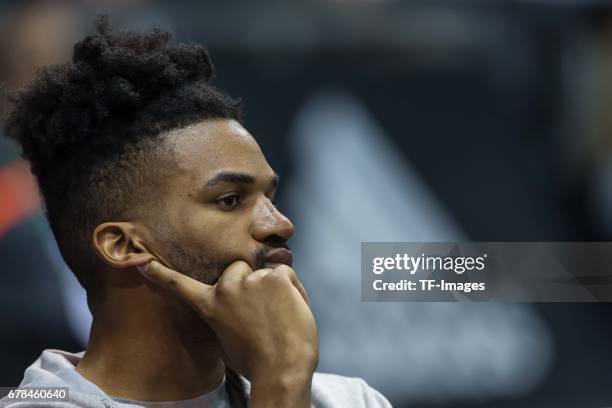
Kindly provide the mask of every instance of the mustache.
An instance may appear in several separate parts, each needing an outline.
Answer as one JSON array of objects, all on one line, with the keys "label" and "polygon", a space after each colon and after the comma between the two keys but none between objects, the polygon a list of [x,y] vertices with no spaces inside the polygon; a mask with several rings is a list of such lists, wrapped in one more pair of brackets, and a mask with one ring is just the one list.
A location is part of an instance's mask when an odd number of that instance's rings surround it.
[{"label": "mustache", "polygon": [[284,248],[290,250],[286,240],[279,237],[265,240],[263,247],[259,250],[257,252],[255,256],[255,269],[263,269],[265,266],[266,259],[269,253],[273,250],[280,248]]}]

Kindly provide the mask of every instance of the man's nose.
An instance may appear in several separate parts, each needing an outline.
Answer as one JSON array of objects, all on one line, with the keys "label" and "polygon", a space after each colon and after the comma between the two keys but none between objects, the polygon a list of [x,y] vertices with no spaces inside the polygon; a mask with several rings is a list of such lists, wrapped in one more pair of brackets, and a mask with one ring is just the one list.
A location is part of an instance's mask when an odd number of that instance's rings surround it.
[{"label": "man's nose", "polygon": [[295,228],[291,221],[285,216],[271,203],[269,199],[265,198],[259,202],[254,214],[255,218],[252,227],[252,234],[255,239],[260,242],[263,242],[271,236],[276,236],[281,238],[286,241],[290,239],[295,232]]}]

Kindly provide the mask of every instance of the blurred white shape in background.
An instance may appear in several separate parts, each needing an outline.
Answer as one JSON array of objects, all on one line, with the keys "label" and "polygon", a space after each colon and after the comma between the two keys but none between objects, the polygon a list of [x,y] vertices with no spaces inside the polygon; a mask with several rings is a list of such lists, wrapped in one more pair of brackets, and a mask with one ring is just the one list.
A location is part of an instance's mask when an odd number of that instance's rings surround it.
[{"label": "blurred white shape in background", "polygon": [[[509,396],[526,392],[540,381],[549,369],[552,351],[551,335],[528,305],[483,303],[360,303],[360,242],[365,241],[463,241],[467,239],[412,168],[394,148],[382,130],[376,125],[364,106],[349,94],[332,91],[316,94],[306,102],[296,120],[292,138],[293,179],[287,184],[286,203],[298,230],[291,243],[296,257],[295,268],[308,291],[319,326],[321,345],[319,370],[362,377],[395,401],[425,400],[454,401]],[[414,138],[427,135],[405,135]]]}]

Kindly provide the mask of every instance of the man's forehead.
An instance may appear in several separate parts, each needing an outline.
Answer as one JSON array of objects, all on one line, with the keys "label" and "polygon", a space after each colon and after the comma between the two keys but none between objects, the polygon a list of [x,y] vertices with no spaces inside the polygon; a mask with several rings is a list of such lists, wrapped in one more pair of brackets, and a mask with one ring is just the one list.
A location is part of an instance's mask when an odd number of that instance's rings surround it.
[{"label": "man's forehead", "polygon": [[203,177],[209,177],[221,170],[233,169],[235,171],[252,174],[257,177],[273,173],[255,139],[236,120],[220,119],[210,119],[179,129],[174,130],[168,134],[168,141],[175,153],[179,170]]}]

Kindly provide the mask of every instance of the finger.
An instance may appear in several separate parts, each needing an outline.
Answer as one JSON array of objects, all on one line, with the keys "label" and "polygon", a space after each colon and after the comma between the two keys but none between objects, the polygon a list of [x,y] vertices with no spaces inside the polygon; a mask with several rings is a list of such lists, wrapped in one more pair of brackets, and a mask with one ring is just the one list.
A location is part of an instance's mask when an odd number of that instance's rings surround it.
[{"label": "finger", "polygon": [[179,272],[169,268],[154,260],[148,264],[138,267],[139,272],[149,280],[175,293],[194,307],[202,304],[202,300],[210,293],[212,286],[205,284]]},{"label": "finger", "polygon": [[240,260],[234,262],[226,268],[218,280],[232,279],[241,280],[253,272],[249,264],[244,261]]},{"label": "finger", "polygon": [[293,284],[298,290],[308,305],[309,305],[309,299],[306,290],[301,282],[294,274],[294,279],[291,280]]},{"label": "finger", "polygon": [[272,268],[264,268],[260,269],[254,270],[252,274],[253,278],[261,278],[273,270]]},{"label": "finger", "polygon": [[295,276],[295,280],[292,280],[292,281],[294,285],[298,290],[301,294],[304,299],[308,305],[310,305],[309,300],[309,298],[306,290],[300,280],[296,277]]},{"label": "finger", "polygon": [[282,269],[280,270],[285,270],[294,287],[298,290],[303,298],[306,302],[308,305],[309,303],[309,299],[306,291],[303,285],[292,268],[284,265],[283,265],[276,267]]}]

